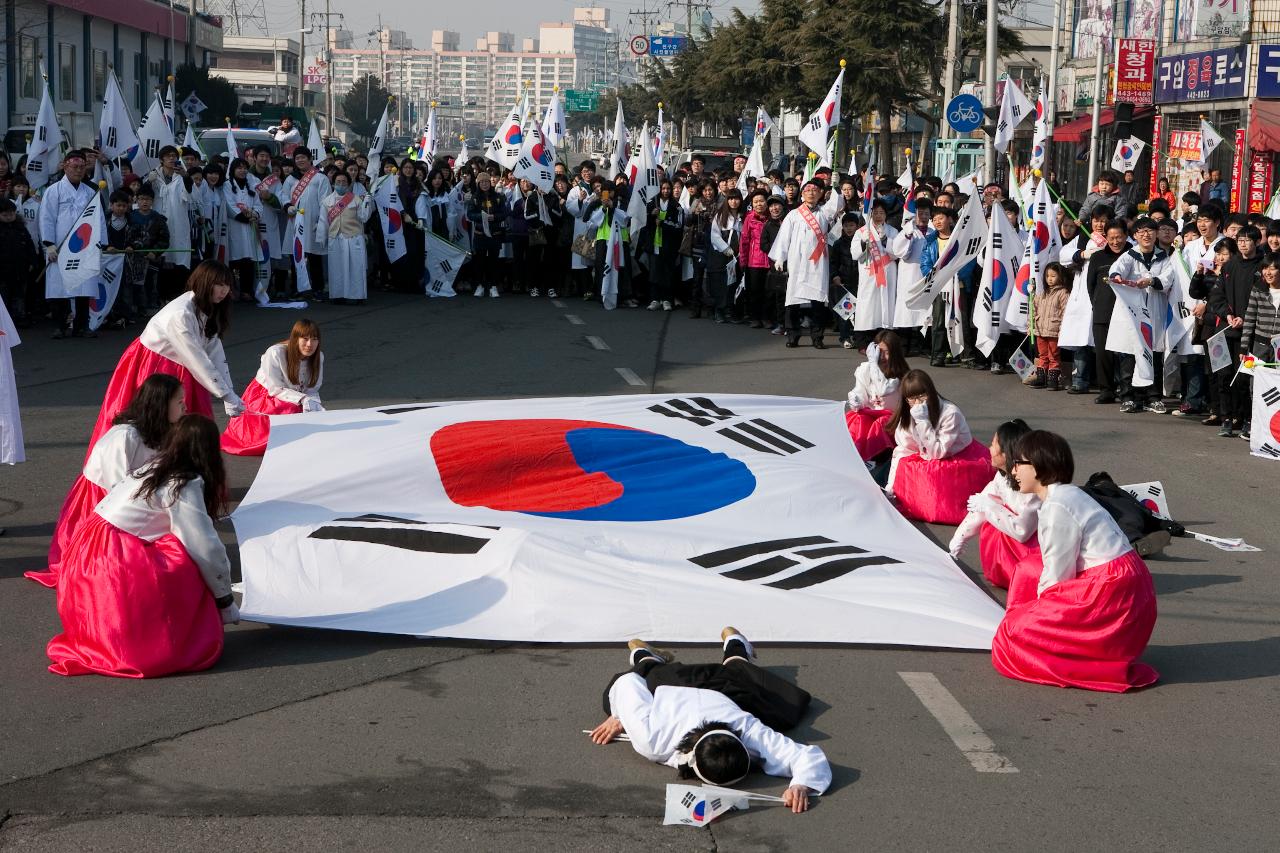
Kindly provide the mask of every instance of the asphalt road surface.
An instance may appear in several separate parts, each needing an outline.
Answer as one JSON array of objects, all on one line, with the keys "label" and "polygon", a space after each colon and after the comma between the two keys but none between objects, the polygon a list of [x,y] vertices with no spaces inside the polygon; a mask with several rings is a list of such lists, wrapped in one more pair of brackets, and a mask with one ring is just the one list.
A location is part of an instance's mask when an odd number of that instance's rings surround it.
[{"label": "asphalt road surface", "polygon": [[[43,646],[59,629],[53,594],[20,576],[41,566],[61,502],[76,473],[110,373],[131,335],[54,342],[32,330],[15,354],[30,462],[0,472],[0,755],[0,847],[25,850],[637,850],[1270,850],[1279,838],[1280,642],[1274,464],[1248,456],[1246,443],[1168,416],[1124,414],[1086,398],[1022,389],[1016,379],[952,368],[934,372],[942,392],[959,404],[982,439],[1009,415],[1064,433],[1075,447],[1079,477],[1105,468],[1121,483],[1163,480],[1175,515],[1194,530],[1244,538],[1263,552],[1231,554],[1185,538],[1150,563],[1159,597],[1160,617],[1146,659],[1163,674],[1155,688],[1122,697],[1004,680],[983,653],[837,646],[761,648],[761,662],[795,678],[816,697],[797,738],[821,744],[835,768],[833,788],[804,816],[765,806],[730,815],[706,829],[662,826],[663,793],[674,772],[646,762],[623,743],[595,748],[579,731],[598,723],[600,688],[626,661],[622,648],[472,643],[243,624],[230,630],[222,662],[206,673],[147,681],[50,675]],[[716,391],[844,398],[860,356],[844,350],[787,349],[765,332],[649,312],[523,298],[442,300],[376,294],[365,308],[316,306],[304,313],[322,323],[327,363],[324,403],[332,409],[417,400]],[[238,308],[227,349],[236,382],[247,383],[265,346],[285,336],[296,312]],[[230,459],[233,497],[244,496],[258,460]],[[684,661],[716,660],[710,644],[681,650]],[[753,775],[749,787],[780,794],[782,781]]]}]

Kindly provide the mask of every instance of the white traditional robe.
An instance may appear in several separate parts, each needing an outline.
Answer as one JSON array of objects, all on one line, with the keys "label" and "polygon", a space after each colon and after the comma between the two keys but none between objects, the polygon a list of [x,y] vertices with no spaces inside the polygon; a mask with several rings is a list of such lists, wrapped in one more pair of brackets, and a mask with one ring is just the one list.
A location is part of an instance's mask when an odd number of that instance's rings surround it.
[{"label": "white traditional robe", "polygon": [[343,196],[335,191],[328,194],[321,201],[315,237],[320,253],[327,253],[326,270],[330,299],[367,299],[367,253],[364,225],[371,213],[373,205],[372,196],[367,193],[357,196],[331,221],[328,214]]},{"label": "white traditional robe", "polygon": [[[305,189],[295,197],[295,190],[301,181],[295,174],[285,180],[283,192],[286,203],[290,206],[304,211],[303,247],[305,252],[311,254],[325,254],[325,240],[318,236],[317,224],[324,221],[322,216],[321,201],[333,191],[326,176],[318,171]],[[292,213],[287,234],[295,234],[297,213]]]},{"label": "white traditional robe", "polygon": [[[247,175],[248,184],[255,197],[260,219],[259,236],[260,240],[265,240],[270,258],[274,260],[282,257],[285,216],[283,212],[287,204],[282,181],[274,179],[274,175],[269,174],[266,178],[260,178],[251,171]],[[271,181],[264,192],[279,203],[279,207],[275,207],[263,198],[258,186],[265,180]]]},{"label": "white traditional robe", "polygon": [[1053,484],[1048,487],[1048,493],[1040,509],[1037,528],[1038,540],[1044,567],[1039,580],[1037,595],[1059,582],[1074,578],[1083,570],[1110,562],[1134,549],[1111,515],[1083,490],[1071,484]]},{"label": "white traditional robe", "polygon": [[[575,184],[568,192],[565,203],[565,208],[573,219],[573,239],[584,233],[594,232],[595,227],[589,222],[583,221],[582,215],[586,210],[591,193],[590,189],[585,189],[579,184]],[[571,269],[578,270],[592,269],[592,263],[575,252],[571,252]]]},{"label": "white traditional robe", "polygon": [[127,423],[114,425],[95,442],[81,473],[86,479],[108,491],[130,474],[144,466],[156,456],[157,450],[147,446],[135,426]]},{"label": "white traditional robe", "polygon": [[859,365],[855,371],[854,386],[848,394],[848,403],[855,411],[865,408],[896,412],[901,400],[900,381],[895,378],[887,378],[883,372],[868,361]]},{"label": "white traditional robe", "polygon": [[[1098,286],[1109,286],[1113,275],[1135,281],[1148,277],[1160,280],[1165,288],[1172,283],[1172,259],[1156,247],[1153,262],[1148,268],[1143,262],[1137,248],[1128,249],[1112,264],[1104,282],[1100,282]],[[1109,322],[1106,350],[1136,356],[1143,351],[1131,314],[1123,301],[1116,299]],[[1153,333],[1153,350],[1159,352],[1163,350],[1164,327],[1167,315],[1168,299],[1165,291],[1146,287],[1147,304],[1151,314]]]},{"label": "white traditional robe", "polygon": [[229,179],[222,187],[221,197],[226,225],[227,262],[249,259],[261,262],[261,247],[258,236],[256,223],[252,220],[248,221],[240,221],[237,217],[240,213],[251,214],[256,213],[260,207],[256,194],[246,184],[242,186]]},{"label": "white traditional robe", "polygon": [[22,342],[3,300],[0,296],[0,464],[15,464],[25,461],[25,454],[16,383],[11,350]]},{"label": "white traditional robe", "polygon": [[[854,329],[862,331],[894,327],[895,309],[897,302],[897,256],[893,250],[894,240],[899,231],[887,222],[875,229],[877,236],[872,236],[870,223],[863,226],[856,232],[851,242],[850,252],[852,257],[859,265],[859,280]],[[882,255],[887,264],[884,268],[885,285],[879,287],[872,266],[872,255],[869,246],[872,239],[877,240]]]},{"label": "white traditional robe", "polygon": [[991,499],[982,503],[982,512],[968,512],[957,529],[956,536],[965,542],[977,535],[983,523],[987,523],[1020,542],[1026,542],[1037,530],[1041,501],[1037,495],[1022,493],[1009,483],[1008,477],[1002,472],[997,472],[991,481],[979,494]]},{"label": "white traditional robe", "polygon": [[[98,189],[86,180],[74,186],[65,176],[45,190],[40,207],[40,241],[60,246]],[[56,262],[47,266],[45,277],[45,295],[47,299],[64,299],[78,297],[93,297],[97,296],[98,278],[90,277],[76,289],[68,291],[64,286],[59,266]]]},{"label": "white traditional robe", "polygon": [[226,401],[238,401],[230,376],[221,339],[216,336],[209,338],[204,335],[205,319],[196,308],[193,292],[187,291],[166,304],[148,322],[138,341],[149,350],[181,365],[213,396]]},{"label": "white traditional robe", "polygon": [[[785,262],[788,276],[785,305],[808,305],[812,300],[827,303],[829,295],[829,253],[826,238],[833,222],[843,209],[844,199],[838,192],[833,192],[825,204],[811,210],[822,236],[817,235],[807,222],[800,208],[791,211],[784,219],[769,254],[770,260],[776,263]],[[812,258],[821,241],[822,252],[816,262]]]},{"label": "white traditional robe", "polygon": [[913,309],[906,307],[907,297],[913,286],[921,281],[920,260],[925,245],[928,228],[920,229],[913,218],[907,217],[902,229],[890,242],[892,253],[898,259],[896,289],[892,328],[917,328],[929,323],[931,315],[930,308]]},{"label": "white traditional robe", "polygon": [[941,400],[941,411],[936,428],[927,420],[917,421],[909,416],[898,427],[895,434],[896,445],[893,451],[888,483],[891,491],[894,484],[899,461],[907,456],[918,455],[927,460],[946,459],[965,449],[972,441],[972,436],[965,417],[956,405],[946,400]]},{"label": "white traditional robe", "polygon": [[[170,235],[168,249],[191,249],[191,224],[193,209],[193,200],[183,178],[175,174],[167,178],[161,169],[156,169],[148,175],[147,181],[155,194],[154,209],[165,217]],[[192,264],[190,252],[165,253],[164,258],[175,265],[190,268]]]}]

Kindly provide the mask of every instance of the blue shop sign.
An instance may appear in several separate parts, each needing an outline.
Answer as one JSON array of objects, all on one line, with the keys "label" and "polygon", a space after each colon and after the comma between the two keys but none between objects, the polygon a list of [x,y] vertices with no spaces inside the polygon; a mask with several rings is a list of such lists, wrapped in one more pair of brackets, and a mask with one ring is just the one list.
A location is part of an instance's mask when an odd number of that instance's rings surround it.
[{"label": "blue shop sign", "polygon": [[1245,97],[1246,87],[1245,80],[1248,56],[1248,44],[1172,56],[1162,56],[1157,61],[1154,100],[1155,104],[1226,100]]},{"label": "blue shop sign", "polygon": [[1259,45],[1260,52],[1258,65],[1257,98],[1280,99],[1280,45]]}]

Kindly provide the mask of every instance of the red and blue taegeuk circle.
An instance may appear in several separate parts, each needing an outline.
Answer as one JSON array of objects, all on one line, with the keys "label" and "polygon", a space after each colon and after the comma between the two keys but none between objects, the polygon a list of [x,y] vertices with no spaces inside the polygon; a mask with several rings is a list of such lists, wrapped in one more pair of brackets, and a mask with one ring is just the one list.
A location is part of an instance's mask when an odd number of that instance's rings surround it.
[{"label": "red and blue taegeuk circle", "polygon": [[401,213],[393,208],[388,207],[386,212],[387,222],[387,231],[388,235],[395,234],[401,231],[402,227],[402,217]]},{"label": "red and blue taegeuk circle", "polygon": [[551,160],[544,146],[541,142],[535,142],[531,148],[531,154],[534,160],[544,166],[549,166]]},{"label": "red and blue taegeuk circle", "polygon": [[991,298],[993,303],[998,302],[1002,299],[1009,286],[1009,281],[1008,268],[1000,260],[996,259],[993,262],[991,285]]},{"label": "red and blue taegeuk circle", "polygon": [[1019,268],[1015,278],[1015,287],[1019,293],[1025,296],[1029,294],[1031,274],[1031,264],[1023,263]]},{"label": "red and blue taegeuk circle", "polygon": [[1152,324],[1146,322],[1142,322],[1139,324],[1142,337],[1147,349],[1151,349],[1153,346],[1154,337]]},{"label": "red and blue taegeuk circle", "polygon": [[303,243],[301,238],[295,237],[293,247],[292,255],[295,263],[302,263],[305,258],[305,252]]},{"label": "red and blue taegeuk circle", "polygon": [[757,483],[749,468],[737,459],[661,434],[610,423],[563,419],[513,419],[459,422],[437,430],[430,439],[430,448],[446,495],[456,505],[583,521],[660,521],[700,515],[736,503],[752,494]]},{"label": "red and blue taegeuk circle", "polygon": [[106,285],[99,279],[95,296],[91,299],[91,311],[95,313],[100,313],[105,308],[107,300]]},{"label": "red and blue taegeuk circle", "polygon": [[93,234],[93,229],[92,224],[88,222],[84,222],[74,229],[69,236],[67,242],[67,247],[73,254],[81,252],[88,246]]},{"label": "red and blue taegeuk circle", "polygon": [[691,812],[692,819],[698,822],[701,822],[705,820],[705,812],[706,800],[699,800]]},{"label": "red and blue taegeuk circle", "polygon": [[521,129],[518,125],[512,125],[507,131],[505,138],[505,142],[509,145],[513,146],[520,145],[523,141],[523,137]]},{"label": "red and blue taegeuk circle", "polygon": [[1042,253],[1048,249],[1050,241],[1050,236],[1047,223],[1041,221],[1037,221],[1034,226],[1033,233],[1034,246],[1033,251],[1038,255]]}]

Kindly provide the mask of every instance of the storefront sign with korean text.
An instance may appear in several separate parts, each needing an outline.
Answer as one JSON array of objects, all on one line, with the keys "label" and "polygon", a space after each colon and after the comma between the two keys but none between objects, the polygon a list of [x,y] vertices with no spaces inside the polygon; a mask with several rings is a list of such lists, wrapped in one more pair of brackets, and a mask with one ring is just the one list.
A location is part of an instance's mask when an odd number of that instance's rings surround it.
[{"label": "storefront sign with korean text", "polygon": [[1272,191],[1274,161],[1271,152],[1253,152],[1251,158],[1247,196],[1247,213],[1263,213],[1268,205]]},{"label": "storefront sign with korean text", "polygon": [[1258,45],[1260,53],[1258,60],[1257,97],[1271,99],[1280,98],[1280,45]]},{"label": "storefront sign with korean text", "polygon": [[1222,100],[1245,97],[1248,45],[1236,45],[1218,49],[1174,56],[1163,56],[1157,61],[1154,100],[1155,104]]},{"label": "storefront sign with korean text", "polygon": [[1170,132],[1168,152],[1168,158],[1193,161],[1199,161],[1201,156],[1202,139],[1200,131],[1176,130]]},{"label": "storefront sign with korean text", "polygon": [[1119,39],[1117,43],[1115,100],[1119,102],[1129,102],[1139,106],[1150,106],[1153,102],[1153,86],[1156,49],[1155,40],[1137,39]]}]

